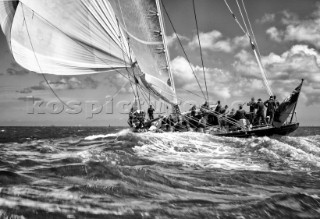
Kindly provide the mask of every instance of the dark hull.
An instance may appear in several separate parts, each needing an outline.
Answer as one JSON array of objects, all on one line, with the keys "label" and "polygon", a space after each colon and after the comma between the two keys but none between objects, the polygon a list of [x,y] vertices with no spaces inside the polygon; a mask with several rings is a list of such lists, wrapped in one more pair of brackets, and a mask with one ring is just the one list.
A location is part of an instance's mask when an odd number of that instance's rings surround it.
[{"label": "dark hull", "polygon": [[299,127],[299,123],[291,123],[293,124],[284,125],[278,128],[274,127],[264,127],[253,129],[249,131],[238,131],[223,133],[216,133],[213,135],[227,137],[231,137],[246,138],[254,136],[259,137],[267,136],[280,135],[286,135],[294,131]]},{"label": "dark hull", "polygon": [[[299,123],[291,123],[293,124],[284,125],[278,128],[276,127],[262,127],[253,129],[249,131],[243,131],[241,130],[237,131],[233,131],[221,133],[211,133],[216,136],[227,137],[247,138],[252,137],[260,137],[278,135],[287,135],[291,133],[296,130],[299,126]],[[133,127],[132,131],[135,132],[147,132],[147,129],[134,129]],[[163,130],[160,132],[169,132]],[[185,131],[181,131],[179,132],[183,132]]]}]

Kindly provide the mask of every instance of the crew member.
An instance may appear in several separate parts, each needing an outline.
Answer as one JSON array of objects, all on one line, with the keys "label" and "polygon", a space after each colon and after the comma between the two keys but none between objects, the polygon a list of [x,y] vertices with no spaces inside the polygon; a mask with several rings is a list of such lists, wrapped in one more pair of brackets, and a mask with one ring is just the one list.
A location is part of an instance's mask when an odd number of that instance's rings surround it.
[{"label": "crew member", "polygon": [[196,105],[193,105],[191,109],[190,108],[191,113],[191,117],[195,117],[196,115]]},{"label": "crew member", "polygon": [[255,111],[257,107],[257,103],[255,101],[254,97],[252,97],[250,102],[246,104],[248,105],[246,106],[249,106],[250,118],[250,123],[252,124],[254,123],[255,115]]},{"label": "crew member", "polygon": [[243,108],[242,105],[239,105],[239,108],[236,112],[234,116],[234,119],[238,121],[241,119],[246,119],[246,112]]},{"label": "crew member", "polygon": [[134,110],[132,106],[129,113],[129,116],[128,123],[131,128],[133,124],[133,116]]},{"label": "crew member", "polygon": [[258,122],[259,125],[261,125],[261,119],[263,123],[266,124],[267,124],[266,121],[264,113],[265,113],[264,110],[265,112],[265,107],[261,99],[259,98],[257,103],[257,107],[256,118]]},{"label": "crew member", "polygon": [[150,107],[148,109],[148,115],[150,120],[153,120],[154,118],[153,114],[155,110],[152,106],[151,104]]},{"label": "crew member", "polygon": [[201,115],[201,119],[199,120],[198,125],[199,130],[203,130],[200,132],[204,132],[204,128],[206,127],[207,121],[206,117],[203,115]]},{"label": "crew member", "polygon": [[269,100],[265,101],[264,104],[266,108],[267,106],[267,111],[266,116],[269,118],[268,123],[271,124],[272,124],[274,117],[276,105],[274,100],[274,96],[270,96]]},{"label": "crew member", "polygon": [[276,99],[276,95],[274,95],[274,100],[276,108],[277,109],[278,108],[280,104],[278,100]]},{"label": "crew member", "polygon": [[206,112],[204,111],[209,110],[209,105],[207,101],[205,101],[205,103],[201,106],[200,110],[202,111],[200,112]]},{"label": "crew member", "polygon": [[222,108],[220,101],[219,99],[217,102],[217,107],[216,105],[215,112],[218,114],[222,113],[220,112]]},{"label": "crew member", "polygon": [[[227,108],[228,110],[228,105],[225,105],[225,107],[221,109],[220,113],[221,115],[221,117],[226,117],[226,116],[228,113]],[[226,123],[224,119],[223,119],[219,119],[220,128],[221,127],[226,125]]]}]

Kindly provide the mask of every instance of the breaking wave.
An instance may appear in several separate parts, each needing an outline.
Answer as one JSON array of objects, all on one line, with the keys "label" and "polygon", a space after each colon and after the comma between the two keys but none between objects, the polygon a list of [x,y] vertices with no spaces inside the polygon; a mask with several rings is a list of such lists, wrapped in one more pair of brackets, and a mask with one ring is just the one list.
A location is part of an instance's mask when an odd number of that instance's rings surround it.
[{"label": "breaking wave", "polygon": [[9,143],[1,144],[0,159],[0,218],[158,218],[304,218],[320,218],[320,135],[252,138],[246,139],[220,137],[198,133],[134,133],[126,129],[118,132],[71,137],[30,140],[20,143]]}]

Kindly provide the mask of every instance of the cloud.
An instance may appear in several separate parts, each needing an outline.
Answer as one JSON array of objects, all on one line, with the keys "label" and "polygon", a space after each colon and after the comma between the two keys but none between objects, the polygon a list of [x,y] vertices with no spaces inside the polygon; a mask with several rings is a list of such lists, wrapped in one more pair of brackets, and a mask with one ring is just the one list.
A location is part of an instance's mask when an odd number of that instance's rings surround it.
[{"label": "cloud", "polygon": [[25,88],[22,90],[16,92],[21,93],[27,94],[28,93],[32,93],[32,89],[30,88]]},{"label": "cloud", "polygon": [[273,41],[280,42],[284,41],[288,42],[290,41],[295,42],[299,42],[311,44],[317,48],[320,48],[320,34],[319,36],[320,28],[320,3],[316,3],[316,10],[311,14],[309,18],[304,19],[300,19],[297,15],[293,13],[288,11],[284,11],[281,16],[283,16],[281,20],[282,24],[286,26],[282,30],[275,27],[269,28],[266,32]]},{"label": "cloud", "polygon": [[83,80],[82,85],[84,88],[88,88],[95,89],[98,87],[99,83],[99,82],[88,76],[89,77],[87,77]]},{"label": "cloud", "polygon": [[28,102],[26,101],[33,101],[31,102],[36,101],[40,101],[44,100],[41,98],[30,96],[26,96],[24,97],[19,97],[18,100],[24,101]]},{"label": "cloud", "polygon": [[[217,51],[221,52],[230,53],[239,48],[247,47],[249,45],[248,42],[247,38],[244,36],[238,36],[234,38],[224,38],[221,32],[217,31],[218,30],[213,30],[213,31],[205,33],[201,32],[199,35],[201,43],[201,48],[206,49],[213,51]],[[197,35],[195,35],[192,39],[188,44],[188,45],[191,49],[195,49],[199,47],[199,43]]]},{"label": "cloud", "polygon": [[[120,93],[126,94],[128,93],[132,93],[132,89],[130,83],[128,79],[118,73],[114,72],[116,73],[111,73],[109,74],[105,77],[104,78],[107,82],[106,81],[105,86],[110,86],[116,89],[115,94]],[[123,73],[123,75],[127,76],[129,74],[127,73]],[[131,70],[129,69],[128,69],[129,71]],[[131,80],[133,80],[132,77]]]},{"label": "cloud", "polygon": [[51,86],[52,90],[62,90],[83,89],[95,89],[99,86],[99,82],[88,76],[82,80],[77,79],[79,78],[73,77],[63,77],[56,81],[52,81],[48,80],[48,84],[47,81],[43,81],[39,82],[39,85],[29,87],[17,92],[22,93],[30,93],[35,90],[35,91],[44,90],[49,90]]},{"label": "cloud", "polygon": [[271,39],[277,42],[282,42],[284,34],[284,32],[279,30],[275,27],[269,27],[271,28],[267,29],[266,33],[268,34]]},{"label": "cloud", "polygon": [[[315,95],[319,93],[318,86],[320,82],[320,53],[316,50],[305,45],[296,45],[279,55],[271,53],[267,56],[262,56],[262,62],[268,74],[270,81],[275,92],[286,96],[293,88],[293,84],[297,84],[301,78],[305,78],[305,86],[309,89],[303,90],[308,105],[319,104],[318,98],[314,97]],[[242,49],[236,56],[236,60],[233,64],[235,70],[243,77],[250,79],[261,80],[260,72],[254,57],[252,54]]]},{"label": "cloud", "polygon": [[176,45],[175,42],[178,40],[177,35],[178,35],[179,39],[182,41],[189,41],[189,38],[185,36],[178,34],[176,35],[174,32],[171,36],[166,36],[166,42],[169,47]]},{"label": "cloud", "polygon": [[260,19],[257,19],[256,21],[257,23],[261,23],[261,24],[274,22],[275,20],[276,15],[275,14],[267,13]]},{"label": "cloud", "polygon": [[8,68],[6,72],[7,74],[12,75],[25,75],[30,73],[31,72],[23,68],[16,63],[11,63],[11,68]]},{"label": "cloud", "polygon": [[[175,83],[177,89],[183,89],[197,92],[201,92],[198,84],[188,62],[184,57],[179,56],[171,61],[171,67],[173,72]],[[228,72],[215,68],[205,68],[207,79],[207,84],[209,93],[210,93],[216,97],[219,98],[227,99],[231,97],[230,80],[232,79],[232,75]],[[205,94],[205,86],[203,76],[203,70],[201,66],[196,66],[191,64],[193,70],[198,79],[198,80],[203,91]]]},{"label": "cloud", "polygon": [[281,14],[282,14],[281,23],[286,25],[291,24],[299,24],[300,22],[300,20],[297,14],[294,13],[287,10],[283,10]]}]

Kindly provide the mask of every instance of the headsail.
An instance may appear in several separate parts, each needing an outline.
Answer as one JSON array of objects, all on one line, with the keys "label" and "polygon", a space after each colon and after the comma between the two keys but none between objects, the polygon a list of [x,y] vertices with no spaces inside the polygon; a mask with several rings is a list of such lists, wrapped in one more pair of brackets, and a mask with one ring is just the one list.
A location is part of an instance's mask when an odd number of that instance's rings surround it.
[{"label": "headsail", "polygon": [[129,67],[131,62],[129,58],[129,48],[122,45],[121,42],[126,40],[123,33],[117,26],[116,20],[110,5],[107,1],[102,1],[58,0],[53,1],[31,0],[20,0],[15,12],[13,21],[11,27],[11,36],[6,33],[11,43],[12,52],[15,59],[20,65],[32,71],[43,73],[49,73],[59,75],[74,75],[104,72],[115,69]]},{"label": "headsail", "polygon": [[10,1],[6,0],[7,1],[0,1],[0,24],[3,31],[7,39],[9,43],[11,39],[11,29],[15,13],[19,2],[18,0],[14,0]]},{"label": "headsail", "polygon": [[283,124],[284,124],[288,117],[293,113],[295,113],[294,110],[297,104],[297,103],[303,83],[304,80],[302,78],[302,81],[299,86],[295,88],[295,89],[291,94],[291,95],[284,100],[277,109],[275,115],[274,121],[273,124],[275,127],[279,127]]},{"label": "headsail", "polygon": [[137,1],[131,0],[122,1],[110,0],[56,0],[52,1],[34,0],[21,0],[19,1],[5,1],[0,3],[0,20],[2,28],[8,39],[15,60],[26,69],[39,73],[47,73],[59,75],[73,75],[101,73],[118,69],[131,68],[130,75],[133,82],[138,82],[140,86],[152,94],[172,104],[177,103],[172,76],[170,72],[168,51],[165,44],[163,23],[160,11],[160,5],[158,0]]}]

